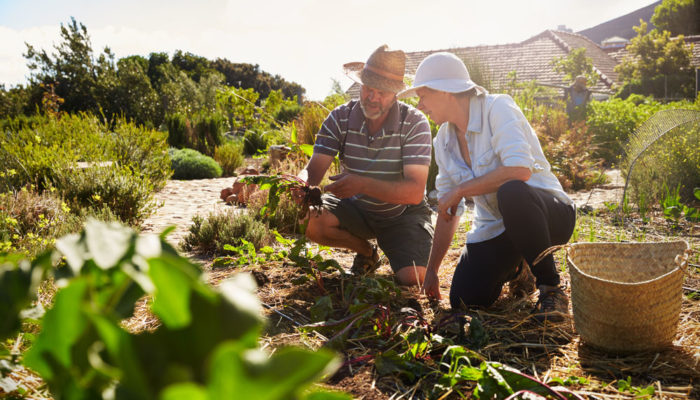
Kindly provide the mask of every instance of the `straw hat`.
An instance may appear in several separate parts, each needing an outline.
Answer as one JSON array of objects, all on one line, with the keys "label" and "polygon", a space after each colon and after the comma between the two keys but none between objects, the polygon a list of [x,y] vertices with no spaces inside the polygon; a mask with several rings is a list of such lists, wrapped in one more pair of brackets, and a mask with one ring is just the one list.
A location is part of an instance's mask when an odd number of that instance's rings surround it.
[{"label": "straw hat", "polygon": [[352,62],[343,65],[346,74],[353,80],[363,85],[390,92],[397,93],[405,88],[403,80],[405,69],[405,62],[406,58],[404,52],[400,50],[390,51],[387,45],[382,45],[371,54],[366,63],[358,62]]},{"label": "straw hat", "polygon": [[469,73],[463,61],[453,54],[448,52],[437,52],[425,58],[419,65],[416,71],[415,79],[412,87],[398,93],[397,97],[401,98],[417,96],[416,89],[426,87],[437,90],[450,93],[458,93],[467,91],[476,88],[479,93],[488,93],[483,87],[479,86],[470,79]]}]

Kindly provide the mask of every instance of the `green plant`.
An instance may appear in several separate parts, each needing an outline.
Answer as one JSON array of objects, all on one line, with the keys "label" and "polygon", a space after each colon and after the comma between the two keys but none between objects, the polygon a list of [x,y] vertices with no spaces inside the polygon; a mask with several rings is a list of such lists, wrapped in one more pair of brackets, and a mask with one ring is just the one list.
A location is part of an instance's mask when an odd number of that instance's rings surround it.
[{"label": "green plant", "polygon": [[207,156],[193,149],[182,149],[175,152],[172,157],[173,179],[181,179],[185,180],[194,179],[207,179],[220,177],[222,173],[222,169],[213,158]]},{"label": "green plant", "polygon": [[235,171],[244,164],[244,156],[242,151],[242,147],[240,144],[232,142],[228,142],[218,146],[217,146],[214,152],[214,159],[222,168],[222,176],[235,176]]},{"label": "green plant", "polygon": [[269,138],[267,132],[261,129],[250,129],[245,132],[243,139],[243,150],[244,154],[249,155],[255,155],[266,150],[269,144]]},{"label": "green plant", "polygon": [[655,389],[653,385],[650,385],[644,388],[640,387],[633,386],[631,382],[631,378],[629,375],[626,379],[618,381],[618,390],[621,392],[628,392],[632,393],[635,397],[635,399],[646,398],[651,398],[655,393]]},{"label": "green plant", "polygon": [[262,222],[257,220],[248,212],[229,209],[221,213],[211,213],[205,218],[198,215],[193,218],[188,235],[184,237],[181,247],[186,251],[212,252],[219,255],[235,252],[226,249],[226,244],[234,247],[242,245],[244,240],[252,244],[255,249],[260,249],[271,242],[271,237],[268,227]]},{"label": "green plant", "polygon": [[39,193],[32,189],[26,187],[14,193],[0,193],[0,252],[19,252],[29,256],[35,255],[53,245],[55,238],[70,232],[77,224],[77,218],[70,214],[70,208],[54,193],[49,192]]},{"label": "green plant", "polygon": [[123,166],[127,166],[150,180],[153,186],[154,191],[159,191],[164,187],[172,173],[170,157],[168,151],[167,134],[137,125],[120,118],[116,124],[113,134],[108,136],[111,143],[109,153],[106,158]]},{"label": "green plant", "polygon": [[[335,357],[327,351],[312,352],[294,348],[283,348],[268,356],[257,345],[263,322],[253,280],[248,274],[237,275],[221,283],[215,290],[205,284],[197,267],[177,254],[162,238],[140,236],[122,226],[89,221],[83,232],[58,239],[56,252],[43,254],[31,263],[24,261],[0,267],[0,287],[12,286],[9,308],[0,308],[3,324],[0,333],[3,339],[17,331],[19,310],[26,308],[43,273],[53,272],[52,260],[65,256],[67,265],[55,270],[58,290],[52,306],[41,319],[41,332],[23,358],[23,364],[37,372],[47,383],[52,394],[59,398],[167,399],[171,400],[190,399],[254,398],[264,394],[267,399],[314,398],[306,388],[313,382],[337,367]],[[137,334],[129,333],[120,323],[132,315],[136,301],[144,295],[153,296],[149,309],[163,323],[154,330]]]},{"label": "green plant", "polygon": [[110,165],[108,166],[98,166],[70,171],[61,174],[56,179],[56,187],[71,208],[88,208],[96,210],[107,208],[123,222],[133,225],[137,225],[150,215],[157,207],[153,195],[153,184],[148,178],[125,166]]},{"label": "green plant", "polygon": [[185,115],[181,113],[166,115],[164,123],[168,133],[168,142],[169,146],[179,149],[185,147],[187,143],[187,138],[188,126],[189,124]]}]

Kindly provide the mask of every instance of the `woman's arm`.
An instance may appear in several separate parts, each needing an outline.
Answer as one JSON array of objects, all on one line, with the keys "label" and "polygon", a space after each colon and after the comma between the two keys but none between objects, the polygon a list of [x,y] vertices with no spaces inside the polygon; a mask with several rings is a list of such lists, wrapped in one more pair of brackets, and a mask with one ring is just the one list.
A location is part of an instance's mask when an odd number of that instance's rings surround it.
[{"label": "woman's arm", "polygon": [[438,218],[437,221],[431,251],[423,284],[422,290],[426,295],[437,299],[441,299],[439,284],[438,272],[445,255],[451,244],[460,219],[459,217],[449,216],[449,219]]}]

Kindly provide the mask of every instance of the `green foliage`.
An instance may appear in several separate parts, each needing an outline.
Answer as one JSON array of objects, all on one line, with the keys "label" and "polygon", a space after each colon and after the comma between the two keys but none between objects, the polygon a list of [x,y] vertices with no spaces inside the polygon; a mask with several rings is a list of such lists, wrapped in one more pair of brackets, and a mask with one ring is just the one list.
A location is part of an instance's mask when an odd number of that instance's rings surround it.
[{"label": "green foliage", "polygon": [[[653,95],[658,98],[693,97],[693,69],[691,65],[692,53],[681,36],[676,40],[671,40],[670,31],[660,31],[655,29],[647,33],[647,23],[642,21],[639,27],[633,27],[638,35],[632,39],[628,48],[628,55],[615,67],[615,71],[619,73],[619,78],[626,85],[632,85],[636,93],[647,95]],[[623,87],[620,92],[623,96],[628,95],[632,89]]]},{"label": "green foliage", "polygon": [[305,89],[295,82],[289,82],[285,80],[278,75],[273,76],[265,71],[260,71],[258,64],[254,65],[241,63],[233,63],[226,59],[219,58],[211,63],[211,67],[224,75],[225,79],[225,84],[230,87],[235,87],[245,89],[251,89],[260,94],[261,99],[267,98],[271,91],[280,91],[285,98],[301,97],[305,93]]},{"label": "green foliage", "polygon": [[21,85],[19,85],[6,89],[5,84],[0,84],[0,120],[7,118],[14,118],[19,116],[28,111],[28,107],[31,94],[29,90]]},{"label": "green foliage", "polygon": [[218,255],[233,254],[235,250],[226,250],[227,245],[235,247],[243,244],[243,240],[252,244],[255,249],[260,249],[271,243],[271,236],[269,230],[265,224],[257,220],[248,212],[229,209],[220,213],[211,213],[205,218],[198,215],[193,218],[188,234],[183,240],[181,246],[186,251],[195,251],[213,253]]},{"label": "green foliage", "polygon": [[[56,270],[58,290],[52,307],[41,320],[41,332],[23,358],[23,363],[41,376],[48,385],[52,395],[57,398],[102,398],[106,392],[117,399],[215,399],[239,397],[258,398],[263,394],[269,399],[308,398],[307,386],[337,367],[334,356],[327,351],[313,352],[291,348],[282,349],[269,356],[257,347],[262,324],[259,302],[254,294],[255,284],[250,275],[237,275],[221,283],[216,290],[205,284],[197,267],[178,255],[164,240],[149,236],[140,237],[122,226],[89,221],[81,234],[67,236],[57,241],[57,250],[37,258],[30,266],[25,262],[0,268],[0,287],[11,286],[9,307],[0,309],[3,314],[2,338],[16,330],[18,311],[28,305],[41,273],[54,271],[50,260],[65,257],[68,266]],[[122,327],[121,321],[131,315],[136,301],[144,295],[152,296],[151,310],[163,324],[153,331],[133,335]]]},{"label": "green foliage", "polygon": [[98,211],[106,208],[122,222],[135,226],[139,224],[153,212],[157,206],[153,198],[153,184],[148,178],[126,166],[113,165],[99,166],[68,171],[59,175],[55,182],[56,187],[63,196],[70,207],[75,209],[82,208]]},{"label": "green foliage", "polygon": [[269,144],[269,133],[259,129],[250,129],[245,132],[243,139],[243,153],[246,155],[255,155],[266,150]]},{"label": "green foliage", "polygon": [[515,101],[518,104],[528,121],[532,121],[538,109],[538,102],[535,98],[542,97],[554,97],[555,90],[539,85],[534,81],[519,81],[517,75],[516,71],[510,71],[507,76],[508,81],[505,86],[505,90]]},{"label": "green foliage", "polygon": [[577,76],[582,75],[586,77],[587,83],[590,86],[594,86],[598,80],[598,76],[595,72],[593,63],[591,58],[586,56],[586,47],[582,47],[573,50],[565,56],[559,57],[555,57],[551,62],[555,71],[564,74],[564,78],[570,83],[573,83]]},{"label": "green foliage", "polygon": [[159,191],[164,187],[172,173],[170,157],[168,151],[167,135],[162,132],[136,125],[137,124],[119,118],[113,132],[109,137],[111,142],[107,158],[119,164],[130,168],[139,174],[149,179],[155,191]]},{"label": "green foliage", "polygon": [[206,156],[195,150],[186,148],[173,152],[172,159],[173,179],[181,179],[185,180],[194,179],[207,179],[220,177],[222,173],[222,169],[213,158]]},{"label": "green foliage", "polygon": [[653,15],[650,22],[660,30],[670,31],[673,36],[682,35],[694,35],[698,33],[697,20],[698,11],[695,4],[695,0],[663,0],[662,3],[655,8]]},{"label": "green foliage", "polygon": [[39,118],[29,125],[25,125],[18,129],[11,128],[0,134],[0,164],[9,170],[15,171],[14,175],[0,177],[0,188],[7,189],[18,189],[28,184],[33,184],[41,188],[54,179],[58,173],[72,168],[77,161],[105,161],[104,130],[100,123],[94,118],[89,115],[75,115],[66,115],[60,118],[48,117]]},{"label": "green foliage", "polygon": [[697,108],[697,106],[687,102],[671,103],[664,105],[647,98],[642,98],[641,103],[639,96],[625,100],[614,98],[604,102],[590,102],[586,122],[588,130],[593,137],[594,155],[604,159],[608,165],[617,162],[630,135],[637,127],[661,109],[678,108]]},{"label": "green foliage", "polygon": [[179,149],[187,147],[188,141],[189,122],[184,114],[180,113],[166,115],[164,123],[168,133],[168,142],[169,146]]},{"label": "green foliage", "polygon": [[700,186],[700,148],[696,145],[700,140],[700,126],[696,124],[685,124],[672,129],[645,150],[635,164],[629,179],[629,191],[632,202],[636,203],[641,210],[649,205],[659,204],[666,195],[665,186],[671,188],[679,187],[680,200],[687,204],[694,200],[693,188]]},{"label": "green foliage", "polygon": [[234,176],[236,170],[244,164],[244,157],[242,147],[239,143],[228,142],[216,147],[214,154],[214,158],[218,164],[222,167],[222,172],[223,176]]},{"label": "green foliage", "polygon": [[26,187],[16,192],[0,193],[0,253],[7,252],[23,253],[29,256],[33,256],[53,245],[55,238],[72,231],[78,224],[77,218],[70,214],[70,209],[56,194],[46,191],[40,194]]}]

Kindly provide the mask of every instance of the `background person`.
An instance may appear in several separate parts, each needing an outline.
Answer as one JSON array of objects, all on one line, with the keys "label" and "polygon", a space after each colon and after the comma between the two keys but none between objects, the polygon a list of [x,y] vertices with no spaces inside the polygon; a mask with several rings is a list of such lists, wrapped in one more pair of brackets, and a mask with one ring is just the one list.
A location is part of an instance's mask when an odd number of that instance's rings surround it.
[{"label": "background person", "polygon": [[492,95],[472,81],[463,62],[452,53],[442,52],[428,56],[418,67],[413,87],[400,93],[399,97],[417,95],[421,98],[417,107],[441,126],[433,144],[439,171],[436,181],[439,201],[435,236],[424,282],[424,292],[430,296],[440,298],[438,270],[455,233],[459,218],[452,215],[465,198],[472,198],[475,205],[472,228],[467,235],[467,242],[454,274],[450,292],[450,301],[453,308],[464,306],[490,306],[498,297],[504,283],[515,278],[524,258],[531,267],[539,290],[539,298],[534,311],[538,319],[559,320],[568,310],[568,299],[560,287],[560,279],[552,254],[533,266],[537,256],[552,245],[567,243],[575,226],[575,206],[551,171],[534,131],[513,99],[506,95]]},{"label": "background person", "polygon": [[359,101],[353,100],[334,109],[324,122],[316,137],[313,155],[299,176],[313,186],[319,185],[337,153],[341,161],[342,173],[329,178],[335,182],[325,187],[324,208],[320,214],[311,213],[305,233],[310,240],[324,245],[351,249],[357,253],[353,265],[353,271],[370,272],[380,264],[377,250],[368,240],[376,237],[378,245],[386,255],[400,283],[410,285],[422,282],[431,246],[433,231],[431,220],[431,211],[425,202],[424,195],[431,155],[431,137],[429,124],[425,116],[413,107],[397,101],[396,93],[404,88],[405,54],[401,51],[390,51],[385,44],[373,52],[366,63],[350,63],[345,65],[347,75],[362,84]]},{"label": "background person", "polygon": [[566,105],[566,111],[571,121],[577,121],[585,119],[586,106],[590,100],[591,92],[586,86],[586,76],[578,75],[575,80],[574,83],[564,90],[564,98]]}]

